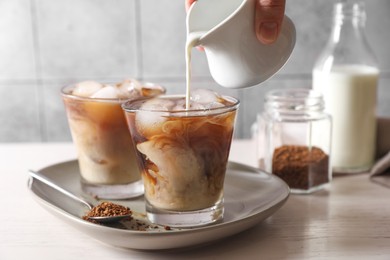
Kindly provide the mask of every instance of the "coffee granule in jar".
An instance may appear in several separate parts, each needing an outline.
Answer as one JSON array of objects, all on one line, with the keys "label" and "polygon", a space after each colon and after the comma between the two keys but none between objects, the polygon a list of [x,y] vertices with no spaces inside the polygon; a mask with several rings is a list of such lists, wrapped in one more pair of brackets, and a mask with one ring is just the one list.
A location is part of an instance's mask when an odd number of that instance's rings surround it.
[{"label": "coffee granule in jar", "polygon": [[127,207],[110,202],[103,202],[98,205],[94,207],[85,215],[82,218],[89,221],[89,217],[99,217],[112,216],[116,216],[131,215],[132,211]]},{"label": "coffee granule in jar", "polygon": [[316,187],[329,182],[329,178],[328,174],[329,168],[329,156],[323,152],[320,148],[294,145],[285,145],[275,149],[272,161],[272,173],[279,177],[287,183],[291,189],[302,190],[309,190],[314,187]]}]

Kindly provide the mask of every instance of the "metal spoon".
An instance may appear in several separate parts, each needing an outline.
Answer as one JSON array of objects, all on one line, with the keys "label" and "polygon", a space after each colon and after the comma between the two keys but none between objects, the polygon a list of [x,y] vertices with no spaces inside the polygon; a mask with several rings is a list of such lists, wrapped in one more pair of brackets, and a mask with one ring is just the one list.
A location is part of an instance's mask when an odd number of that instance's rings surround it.
[{"label": "metal spoon", "polygon": [[[30,170],[29,169],[29,173],[31,177],[39,181],[56,190],[74,200],[85,205],[86,206],[91,210],[94,206],[90,203],[81,198],[80,198],[63,188],[54,183],[49,179],[41,173]],[[88,217],[88,219],[98,221],[96,222],[105,223],[117,222],[119,221],[126,218],[128,218],[132,215],[120,215],[118,216],[108,216],[92,217]]]}]

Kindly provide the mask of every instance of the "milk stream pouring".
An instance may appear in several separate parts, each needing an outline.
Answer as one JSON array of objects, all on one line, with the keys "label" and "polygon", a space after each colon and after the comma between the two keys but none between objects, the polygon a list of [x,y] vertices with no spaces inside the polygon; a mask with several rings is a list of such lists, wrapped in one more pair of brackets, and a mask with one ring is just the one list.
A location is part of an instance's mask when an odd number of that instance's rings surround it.
[{"label": "milk stream pouring", "polygon": [[227,88],[243,88],[253,86],[262,82],[274,75],[287,61],[291,54],[295,44],[296,31],[292,21],[285,15],[278,39],[272,44],[266,45],[259,42],[256,38],[254,24],[255,6],[256,0],[197,0],[192,5],[187,14],[187,42],[186,46],[187,66],[187,81],[189,81],[190,72],[189,67],[192,46],[201,45],[204,47],[211,75],[218,84]]},{"label": "milk stream pouring", "polygon": [[375,57],[368,43],[364,33],[365,23],[365,13],[363,3],[340,2],[334,5],[334,24],[328,44],[318,59],[313,70],[313,88],[324,94],[326,110],[332,115],[333,120],[332,143],[332,166],[334,171],[348,173],[368,171],[374,162],[376,138],[376,120],[377,88],[379,73]]}]

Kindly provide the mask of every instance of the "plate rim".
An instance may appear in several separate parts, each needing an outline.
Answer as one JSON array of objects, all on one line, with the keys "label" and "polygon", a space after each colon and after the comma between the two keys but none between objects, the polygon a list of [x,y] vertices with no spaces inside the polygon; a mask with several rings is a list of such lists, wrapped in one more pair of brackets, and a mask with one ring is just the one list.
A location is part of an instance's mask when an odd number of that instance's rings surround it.
[{"label": "plate rim", "polygon": [[[192,234],[206,232],[214,232],[218,230],[229,228],[231,229],[242,224],[246,227],[238,231],[232,232],[225,237],[229,237],[245,230],[263,221],[269,217],[281,207],[288,199],[290,195],[290,190],[287,184],[279,178],[260,169],[244,164],[232,161],[229,161],[228,167],[237,167],[233,170],[239,170],[248,172],[251,174],[261,173],[272,179],[274,181],[279,182],[281,190],[276,199],[271,202],[264,208],[251,212],[247,215],[238,219],[218,223],[206,226],[166,231],[166,232],[159,230],[141,231],[125,229],[120,229],[102,225],[97,225],[84,220],[82,218],[75,216],[63,209],[46,200],[37,194],[33,189],[34,182],[32,178],[28,178],[27,186],[34,199],[49,212],[64,221],[74,227],[82,225],[81,226],[86,227],[103,232],[117,232],[118,234],[139,237],[150,237],[159,238]],[[38,170],[39,172],[46,171],[52,167],[57,167],[60,165],[70,163],[77,163],[77,158],[48,165]],[[176,246],[160,248],[145,248],[133,247],[130,246],[126,248],[153,250],[167,249],[184,247],[186,246]],[[272,209],[272,212],[262,219],[259,216]],[[79,229],[77,229],[87,235],[91,236],[90,232],[83,231]],[[208,242],[221,239],[220,237],[215,239],[205,241]],[[93,236],[92,237],[101,242],[107,243]]]}]

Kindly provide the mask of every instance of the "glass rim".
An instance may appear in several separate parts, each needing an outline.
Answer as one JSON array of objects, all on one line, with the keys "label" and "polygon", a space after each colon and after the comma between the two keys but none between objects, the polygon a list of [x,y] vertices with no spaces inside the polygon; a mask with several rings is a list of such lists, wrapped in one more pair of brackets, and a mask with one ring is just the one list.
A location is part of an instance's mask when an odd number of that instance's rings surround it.
[{"label": "glass rim", "polygon": [[[138,103],[144,101],[150,100],[150,99],[140,98],[132,100],[128,100],[121,105],[123,110],[129,113],[133,113],[139,111],[143,112],[158,113],[167,113],[172,116],[177,115],[183,115],[190,116],[193,114],[198,117],[200,112],[204,113],[208,113],[212,114],[221,113],[232,111],[237,109],[240,103],[240,99],[227,95],[221,95],[220,97],[232,103],[221,107],[208,108],[200,109],[187,109],[173,110],[151,109],[141,109],[140,107],[136,108],[131,108],[129,104]],[[164,94],[159,96],[153,97],[152,99],[163,98],[161,99],[178,98],[183,98],[187,97],[183,94],[167,94],[169,95]]]},{"label": "glass rim", "polygon": [[323,95],[319,92],[315,90],[307,88],[293,88],[291,89],[277,89],[270,91],[266,94],[266,100],[270,99],[275,100],[304,100],[308,98],[321,99],[323,99]]},{"label": "glass rim", "polygon": [[294,89],[279,89],[271,91],[266,94],[265,101],[265,110],[269,112],[278,111],[278,113],[297,114],[317,112],[323,112],[324,106],[324,99],[323,94],[315,90],[306,88],[296,88]]},{"label": "glass rim", "polygon": [[[77,83],[72,83],[74,84],[69,84],[62,87],[61,88],[61,93],[62,97],[64,97],[77,100],[93,102],[99,102],[122,103],[128,101],[133,98],[129,97],[121,98],[96,98],[80,96],[74,95],[70,93],[69,94],[69,90],[73,89]],[[167,93],[166,92],[166,88],[159,84],[153,82],[145,81],[139,81],[142,87],[148,87],[161,90],[161,94]],[[106,84],[112,84],[114,85],[122,82],[119,81],[117,82],[109,81],[100,82],[100,81],[97,83]],[[153,98],[154,97],[158,95],[154,96],[144,96],[138,97],[134,100],[149,98]]]}]

